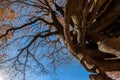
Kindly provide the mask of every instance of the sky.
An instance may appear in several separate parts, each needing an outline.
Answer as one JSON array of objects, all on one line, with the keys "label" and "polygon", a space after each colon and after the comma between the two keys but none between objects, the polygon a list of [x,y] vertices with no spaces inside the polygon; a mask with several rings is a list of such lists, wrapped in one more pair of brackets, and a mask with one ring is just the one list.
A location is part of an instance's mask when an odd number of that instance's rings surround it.
[{"label": "sky", "polygon": [[[40,76],[36,75],[34,76],[36,77],[32,78],[31,77],[26,80],[89,80],[89,76],[88,78],[89,74],[82,66],[78,60],[74,59],[73,60],[70,64],[63,65],[58,68],[57,73],[55,76],[51,76],[50,74],[38,75]],[[12,57],[13,55],[13,53],[17,51],[14,51],[17,49],[13,50],[9,50],[12,52]],[[25,19],[24,17],[22,20],[22,22],[25,22],[24,18]],[[19,80],[19,78],[14,79],[17,80]],[[21,23],[17,24],[19,23],[16,24],[18,25]]]},{"label": "sky", "polygon": [[[73,57],[73,59],[70,63],[63,65],[59,66],[56,72],[58,73],[55,75],[53,75],[53,73],[48,74],[44,74],[40,75],[36,74],[32,75],[34,74],[30,75],[32,74],[30,73],[27,74],[31,77],[27,77],[27,79],[25,80],[89,80],[89,74],[82,66],[78,60]],[[16,53],[18,51],[14,51],[16,50],[14,47],[12,51],[10,50],[12,53],[12,55]],[[14,78],[16,79],[12,79],[15,80],[22,80],[18,78]],[[41,50],[46,51],[44,49]],[[70,56],[72,56],[71,54]],[[22,75],[21,76],[22,78]]]},{"label": "sky", "polygon": [[72,64],[67,65],[63,67],[61,71],[63,71],[63,74],[61,76],[64,78],[60,80],[89,80],[88,74],[89,75],[87,71],[86,73],[86,70],[81,66],[83,65],[80,65],[79,61],[75,60],[74,60]]},{"label": "sky", "polygon": [[33,79],[40,80],[89,80],[89,74],[82,66],[79,62],[79,61],[75,59],[71,62],[73,63],[67,64],[65,65],[60,67],[59,70],[58,76],[57,74],[56,77],[58,79],[52,79],[54,78],[49,75],[42,75],[38,77],[37,77]]}]

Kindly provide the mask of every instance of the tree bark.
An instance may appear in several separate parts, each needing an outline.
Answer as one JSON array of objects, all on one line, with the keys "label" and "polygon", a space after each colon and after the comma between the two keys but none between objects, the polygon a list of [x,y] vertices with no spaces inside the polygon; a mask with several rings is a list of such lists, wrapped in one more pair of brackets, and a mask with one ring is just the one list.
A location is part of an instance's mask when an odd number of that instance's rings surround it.
[{"label": "tree bark", "polygon": [[91,80],[113,80],[111,78],[104,74],[99,74],[101,73],[97,74],[92,74],[89,76]]}]

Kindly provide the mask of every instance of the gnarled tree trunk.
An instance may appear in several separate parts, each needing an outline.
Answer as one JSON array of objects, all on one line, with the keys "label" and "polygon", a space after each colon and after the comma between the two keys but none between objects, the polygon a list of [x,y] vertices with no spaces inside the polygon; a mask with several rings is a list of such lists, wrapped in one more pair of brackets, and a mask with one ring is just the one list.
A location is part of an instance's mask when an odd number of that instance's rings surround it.
[{"label": "gnarled tree trunk", "polygon": [[[120,68],[120,59],[119,61],[120,53],[120,38],[118,38],[120,31],[118,30],[117,38],[114,38],[116,34],[116,32],[111,33],[110,30],[114,29],[114,25],[110,28],[109,26],[117,20],[120,15],[120,2],[119,0],[113,1],[115,0],[108,0],[110,1],[104,0],[84,0],[86,1],[80,0],[67,0],[67,2],[64,17],[65,15],[65,25],[64,29],[65,41],[67,45],[68,50],[70,51],[72,55],[76,57],[86,69],[86,70],[90,72],[94,72],[95,74],[90,75],[91,80],[113,80],[107,76],[106,71],[120,71],[119,66]],[[82,28],[82,30],[81,30],[78,29],[79,35],[77,32],[76,37],[72,37],[75,36],[72,32],[77,25],[78,28]],[[69,26],[71,21],[71,17],[73,21],[73,23],[72,30],[71,31],[71,26]],[[78,41],[78,40],[78,36],[80,39],[79,40],[84,40],[82,41]],[[109,33],[105,34],[106,30]],[[79,37],[81,35],[85,37]],[[76,38],[74,39],[70,39],[72,38]],[[120,26],[120,24],[117,25]],[[109,30],[107,28],[109,27]],[[78,5],[83,5],[81,6]],[[109,35],[112,34],[111,36]],[[78,43],[81,42],[80,44]],[[107,23],[106,21],[107,19]],[[120,29],[119,27],[118,29]],[[78,10],[75,10],[76,9]],[[78,15],[75,15],[76,14]]]}]

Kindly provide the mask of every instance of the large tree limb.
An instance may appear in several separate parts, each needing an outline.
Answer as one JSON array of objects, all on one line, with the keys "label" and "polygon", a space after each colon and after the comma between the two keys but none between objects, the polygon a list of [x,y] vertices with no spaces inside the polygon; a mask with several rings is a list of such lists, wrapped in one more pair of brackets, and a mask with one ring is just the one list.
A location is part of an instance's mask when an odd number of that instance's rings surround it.
[{"label": "large tree limb", "polygon": [[120,3],[119,5],[120,1],[120,0],[112,1],[115,3],[111,3],[110,7],[111,6],[112,6],[111,10],[107,12],[109,14],[107,14],[102,17],[101,17],[96,21],[94,26],[97,28],[93,30],[95,31],[91,32],[94,34],[102,30],[112,23],[114,21],[115,21],[120,14]]}]

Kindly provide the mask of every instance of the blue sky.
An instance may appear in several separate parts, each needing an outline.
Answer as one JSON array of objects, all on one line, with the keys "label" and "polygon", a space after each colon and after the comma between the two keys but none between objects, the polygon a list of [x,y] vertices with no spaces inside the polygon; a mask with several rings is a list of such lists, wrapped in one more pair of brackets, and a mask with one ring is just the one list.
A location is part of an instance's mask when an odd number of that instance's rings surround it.
[{"label": "blue sky", "polygon": [[82,66],[79,62],[78,60],[74,59],[72,62],[72,63],[61,66],[59,69],[58,75],[56,75],[57,79],[52,79],[54,78],[49,75],[51,74],[47,75],[42,75],[38,77],[37,77],[33,79],[42,80],[89,80],[89,74]]},{"label": "blue sky", "polygon": [[[27,74],[31,76],[32,77],[30,77],[27,79],[25,80],[36,80],[34,79],[39,80],[89,80],[89,76],[88,78],[89,73],[87,72],[86,71],[81,65],[79,61],[75,59],[69,64],[63,65],[58,68],[56,78],[58,79],[54,79],[54,78],[55,77],[50,75],[53,74],[53,73],[45,75],[46,74],[42,75],[36,75],[32,76],[30,74],[32,73]],[[21,24],[20,22],[26,23],[25,22],[26,18],[24,17],[25,18],[21,18],[21,22],[19,18],[19,22],[15,24],[15,23],[13,24],[17,26]],[[10,49],[10,52],[12,52],[12,57],[16,51],[14,51],[17,49],[14,48],[18,48],[16,47],[13,48],[15,49],[15,50],[14,50]],[[14,79],[17,80],[19,80],[19,78]],[[20,12],[23,13],[27,11],[22,11],[24,12]]]},{"label": "blue sky", "polygon": [[74,60],[73,63],[70,64],[65,66],[60,70],[64,72],[61,72],[64,74],[60,75],[64,78],[60,80],[89,80],[88,77],[88,72],[86,72],[86,71],[80,64],[77,60]]},{"label": "blue sky", "polygon": [[[89,80],[89,76],[88,78],[89,74],[86,70],[85,70],[77,59],[73,58],[73,59],[70,63],[63,65],[59,66],[57,70],[56,71],[57,74],[54,76],[53,73],[54,72],[52,72],[48,74],[44,74],[40,75],[36,73],[35,74],[31,74],[31,72],[28,73],[29,77],[27,75],[27,79],[25,80]],[[12,79],[15,80],[22,80],[19,78],[15,78],[17,79]],[[12,54],[14,51],[15,50],[12,50]],[[53,78],[56,76],[56,79]],[[46,50],[41,49],[44,51]],[[21,75],[20,75],[21,77],[23,76]],[[33,71],[32,73],[34,73]]]}]

